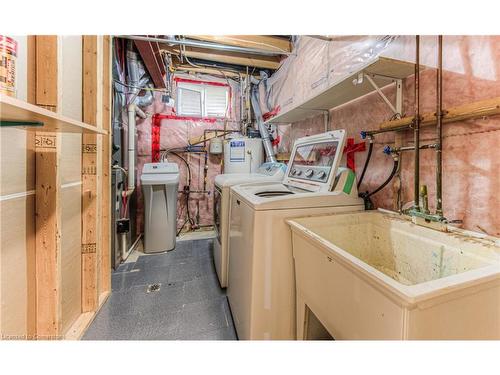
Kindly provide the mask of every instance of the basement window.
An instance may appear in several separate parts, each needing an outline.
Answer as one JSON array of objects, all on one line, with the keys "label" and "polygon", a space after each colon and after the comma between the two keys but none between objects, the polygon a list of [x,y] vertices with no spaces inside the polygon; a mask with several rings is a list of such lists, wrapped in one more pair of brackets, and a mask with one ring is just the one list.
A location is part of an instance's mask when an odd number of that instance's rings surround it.
[{"label": "basement window", "polygon": [[205,118],[224,118],[229,116],[228,109],[230,94],[230,89],[228,85],[216,82],[211,82],[177,79],[177,114],[180,116],[185,116]]}]

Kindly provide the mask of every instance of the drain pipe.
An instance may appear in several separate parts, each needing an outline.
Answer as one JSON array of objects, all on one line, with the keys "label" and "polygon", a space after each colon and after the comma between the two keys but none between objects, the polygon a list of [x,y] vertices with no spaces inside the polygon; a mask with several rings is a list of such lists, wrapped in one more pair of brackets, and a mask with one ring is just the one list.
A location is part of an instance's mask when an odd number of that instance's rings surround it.
[{"label": "drain pipe", "polygon": [[136,117],[138,116],[145,119],[146,115],[140,107],[145,107],[151,105],[153,102],[154,98],[152,90],[146,90],[146,94],[143,96],[138,96],[139,92],[145,87],[151,89],[152,85],[149,80],[149,78],[141,78],[139,75],[139,67],[141,63],[138,59],[137,53],[133,51],[132,43],[130,40],[127,52],[127,64],[129,79],[129,104],[127,108],[128,118],[128,173],[127,196],[129,196],[135,191],[135,156],[136,152],[135,147],[136,123]]},{"label": "drain pipe", "polygon": [[438,35],[438,62],[436,84],[437,88],[436,103],[437,108],[436,112],[437,122],[437,131],[436,164],[436,200],[437,198],[436,207],[436,214],[442,216],[443,212],[442,207],[442,89],[443,91],[442,82],[442,61],[443,39],[442,35]]},{"label": "drain pipe", "polygon": [[255,80],[254,87],[252,88],[251,99],[251,103],[254,110],[255,117],[262,140],[264,148],[266,155],[266,161],[269,162],[275,163],[277,162],[272,145],[269,133],[267,128],[263,121],[262,113],[261,112],[259,103],[259,99],[258,84],[261,81]]},{"label": "drain pipe", "polygon": [[131,195],[135,189],[135,145],[136,123],[136,115],[144,119],[146,118],[146,114],[135,104],[133,103],[128,105],[128,159],[129,163],[128,168],[128,180],[127,195]]}]

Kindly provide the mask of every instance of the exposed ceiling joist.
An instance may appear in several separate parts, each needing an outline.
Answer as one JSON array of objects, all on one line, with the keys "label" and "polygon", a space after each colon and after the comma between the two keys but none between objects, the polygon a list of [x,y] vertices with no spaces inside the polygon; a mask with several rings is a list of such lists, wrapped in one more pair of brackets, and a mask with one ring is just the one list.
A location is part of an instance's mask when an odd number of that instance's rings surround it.
[{"label": "exposed ceiling joist", "polygon": [[[189,47],[185,47],[185,55],[189,58],[193,58],[212,61],[229,64],[276,70],[280,65],[280,60],[278,57],[266,56],[251,56],[246,54],[236,53],[232,53]],[[180,47],[161,45],[163,49],[173,54],[180,55]]]},{"label": "exposed ceiling joist", "polygon": [[240,47],[253,48],[270,51],[287,53],[291,53],[291,45],[289,39],[274,36],[260,35],[189,35],[188,38],[204,41]]},{"label": "exposed ceiling joist", "polygon": [[[196,73],[200,73],[226,77],[231,78],[237,78],[241,75],[237,73],[232,71],[229,71],[223,68],[219,69],[207,67],[195,67],[188,65],[180,65],[176,67],[176,70],[185,71]],[[246,75],[246,73],[241,73],[242,76]],[[222,71],[224,74],[221,73],[221,69]],[[254,75],[257,76],[257,74]]]},{"label": "exposed ceiling joist", "polygon": [[[147,69],[156,88],[166,88],[165,82],[163,78],[162,70],[160,67],[161,63],[161,59],[158,59],[155,53],[155,50],[151,44],[151,42],[135,40],[134,42],[145,65],[146,69]],[[159,53],[159,47],[158,50]]]}]

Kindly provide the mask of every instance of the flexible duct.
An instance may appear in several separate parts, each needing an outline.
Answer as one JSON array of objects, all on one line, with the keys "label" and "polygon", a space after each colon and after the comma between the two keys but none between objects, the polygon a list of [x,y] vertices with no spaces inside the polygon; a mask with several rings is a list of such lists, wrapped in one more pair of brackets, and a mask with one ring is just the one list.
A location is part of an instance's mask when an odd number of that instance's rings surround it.
[{"label": "flexible duct", "polygon": [[266,162],[276,162],[276,159],[268,130],[265,124],[264,124],[259,102],[259,96],[258,85],[254,85],[252,89],[251,97],[251,101],[259,131],[262,139],[264,148],[266,155]]}]

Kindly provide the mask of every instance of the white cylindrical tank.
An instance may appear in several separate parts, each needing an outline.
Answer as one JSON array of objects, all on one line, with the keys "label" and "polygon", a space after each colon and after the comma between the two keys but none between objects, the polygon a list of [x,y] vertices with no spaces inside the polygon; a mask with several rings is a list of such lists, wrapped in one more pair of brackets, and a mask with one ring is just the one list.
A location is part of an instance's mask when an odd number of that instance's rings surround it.
[{"label": "white cylindrical tank", "polygon": [[264,156],[262,140],[261,138],[251,138],[244,137],[240,138],[236,138],[225,140],[224,145],[224,174],[233,173],[254,173],[260,165],[264,162]]}]

